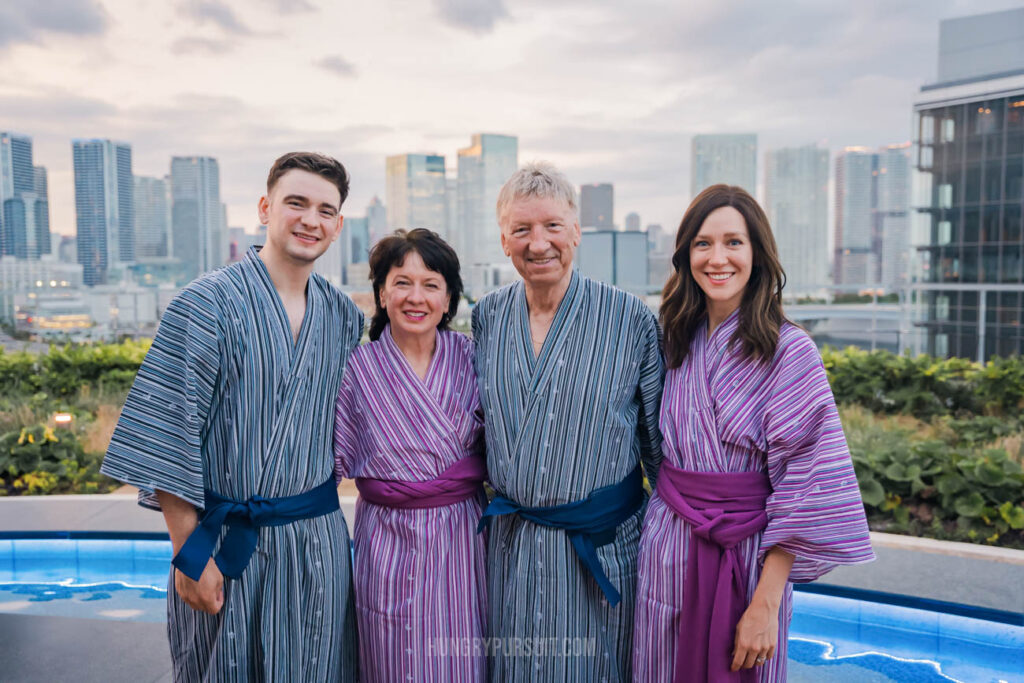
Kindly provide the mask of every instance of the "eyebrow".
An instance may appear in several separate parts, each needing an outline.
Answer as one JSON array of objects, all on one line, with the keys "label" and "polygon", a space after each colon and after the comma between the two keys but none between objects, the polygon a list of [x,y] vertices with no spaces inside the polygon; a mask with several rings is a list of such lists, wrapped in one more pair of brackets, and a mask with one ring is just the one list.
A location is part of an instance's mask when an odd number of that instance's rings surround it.
[{"label": "eyebrow", "polygon": [[[284,202],[291,200],[296,200],[300,201],[304,203],[308,203],[311,201],[308,198],[302,195],[295,194],[291,194],[284,197],[282,200]],[[327,202],[322,202],[319,206],[323,208],[329,208],[336,213],[339,209],[332,204]]]},{"label": "eyebrow", "polygon": [[[723,235],[723,238],[748,238],[748,234],[744,233],[734,232],[728,232]],[[694,240],[701,239],[708,240],[711,238],[706,234],[700,233],[694,237]]]}]

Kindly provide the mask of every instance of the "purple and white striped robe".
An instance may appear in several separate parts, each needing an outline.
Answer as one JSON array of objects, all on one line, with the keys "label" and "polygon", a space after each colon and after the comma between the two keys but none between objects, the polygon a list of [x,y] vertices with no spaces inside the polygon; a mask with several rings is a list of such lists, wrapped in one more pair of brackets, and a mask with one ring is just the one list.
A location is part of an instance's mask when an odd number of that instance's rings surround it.
[{"label": "purple and white striped robe", "polygon": [[[486,676],[486,656],[482,641],[486,603],[484,536],[475,533],[482,511],[479,500],[471,499],[445,507],[422,509],[396,509],[358,500],[354,528],[354,581],[360,650],[360,671],[364,681],[483,681]],[[473,343],[461,333],[438,331],[436,349],[425,379],[419,379],[395,343],[388,326],[378,340],[355,349],[347,365],[338,398],[335,431],[335,476],[429,482],[462,458],[483,454],[483,425],[473,364]]]},{"label": "purple and white striped robe", "polygon": [[[752,597],[766,551],[777,545],[796,557],[790,576],[790,582],[811,582],[840,564],[868,563],[873,557],[862,501],[831,389],[818,351],[809,336],[795,325],[783,323],[775,356],[768,364],[743,359],[741,341],[729,345],[740,321],[737,310],[708,337],[706,324],[701,326],[681,367],[667,371],[660,418],[666,461],[683,470],[707,472],[759,472],[768,474],[773,490],[766,503],[767,528],[736,546],[748,574],[747,601]],[[634,680],[648,682],[673,681],[678,630],[692,627],[681,619],[684,580],[692,531],[689,523],[675,515],[656,491],[648,506],[640,543],[634,638]],[[759,668],[761,682],[786,680],[787,633],[792,614],[792,584],[787,582],[780,608],[777,655]]]}]

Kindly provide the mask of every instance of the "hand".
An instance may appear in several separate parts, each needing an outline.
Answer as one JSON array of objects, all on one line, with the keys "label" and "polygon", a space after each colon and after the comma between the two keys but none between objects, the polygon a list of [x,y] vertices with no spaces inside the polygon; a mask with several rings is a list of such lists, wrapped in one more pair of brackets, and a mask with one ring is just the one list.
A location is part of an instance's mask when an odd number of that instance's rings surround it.
[{"label": "hand", "polygon": [[755,600],[747,608],[736,627],[733,659],[730,670],[734,672],[740,670],[762,665],[768,660],[774,657],[778,640],[778,623],[779,609],[761,601]]},{"label": "hand", "polygon": [[221,609],[224,603],[223,576],[212,557],[208,562],[198,582],[185,575],[179,570],[175,568],[175,588],[178,595],[184,602],[194,609],[211,614],[217,614]]}]

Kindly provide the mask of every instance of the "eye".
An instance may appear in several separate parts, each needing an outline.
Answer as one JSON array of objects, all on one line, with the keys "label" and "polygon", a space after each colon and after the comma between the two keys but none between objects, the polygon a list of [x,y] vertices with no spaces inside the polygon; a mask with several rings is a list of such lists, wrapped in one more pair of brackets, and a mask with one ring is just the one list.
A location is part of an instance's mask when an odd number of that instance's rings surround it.
[{"label": "eye", "polygon": [[324,216],[328,218],[333,218],[335,214],[332,210],[328,209],[322,209],[320,213]]},{"label": "eye", "polygon": [[738,246],[743,244],[742,240],[738,238],[734,238],[729,241],[730,246]]},{"label": "eye", "polygon": [[693,245],[695,248],[699,248],[708,246],[709,244],[707,240],[699,239],[694,242]]}]

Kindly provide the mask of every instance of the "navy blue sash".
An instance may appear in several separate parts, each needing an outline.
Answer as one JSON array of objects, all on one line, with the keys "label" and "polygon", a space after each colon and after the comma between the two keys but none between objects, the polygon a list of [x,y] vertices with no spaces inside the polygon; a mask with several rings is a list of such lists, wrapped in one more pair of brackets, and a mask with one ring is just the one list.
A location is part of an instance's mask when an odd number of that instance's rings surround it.
[{"label": "navy blue sash", "polygon": [[597,489],[583,500],[556,506],[530,508],[521,506],[510,499],[500,494],[496,495],[484,511],[478,527],[478,533],[490,523],[490,518],[507,514],[516,514],[539,525],[562,529],[566,532],[579,558],[595,579],[611,606],[616,606],[621,600],[620,594],[607,577],[596,552],[596,548],[614,542],[617,527],[634,515],[642,507],[645,498],[641,468],[638,464],[631,474],[618,483]]},{"label": "navy blue sash", "polygon": [[243,502],[228,499],[210,490],[205,490],[205,510],[199,524],[173,559],[172,565],[197,582],[210,559],[223,525],[229,526],[214,561],[224,576],[237,579],[241,576],[257,546],[259,527],[282,526],[298,520],[322,516],[340,509],[337,492],[337,483],[333,475],[327,481],[313,489],[297,495],[269,499],[256,495]]}]

